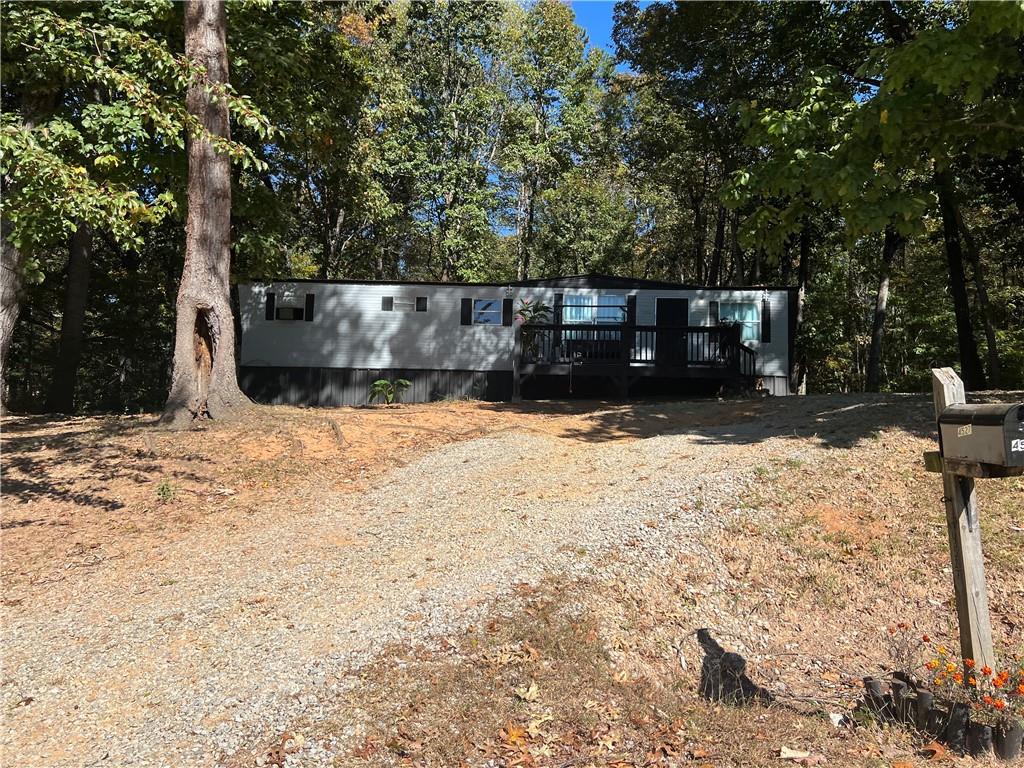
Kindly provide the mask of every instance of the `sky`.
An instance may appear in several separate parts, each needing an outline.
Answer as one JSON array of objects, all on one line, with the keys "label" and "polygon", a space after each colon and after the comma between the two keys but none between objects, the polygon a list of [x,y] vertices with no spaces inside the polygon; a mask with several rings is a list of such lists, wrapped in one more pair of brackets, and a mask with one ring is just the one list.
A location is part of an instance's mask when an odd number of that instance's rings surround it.
[{"label": "sky", "polygon": [[573,0],[570,4],[576,16],[576,23],[586,30],[592,46],[604,48],[610,55],[614,56],[614,46],[612,39],[614,0]]}]

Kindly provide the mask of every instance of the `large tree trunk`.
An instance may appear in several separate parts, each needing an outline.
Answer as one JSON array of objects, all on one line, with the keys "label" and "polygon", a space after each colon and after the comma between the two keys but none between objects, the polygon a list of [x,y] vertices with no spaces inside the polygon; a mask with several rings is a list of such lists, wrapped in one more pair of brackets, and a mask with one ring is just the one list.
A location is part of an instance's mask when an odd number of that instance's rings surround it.
[{"label": "large tree trunk", "polygon": [[[184,266],[176,304],[175,344],[170,392],[161,422],[182,429],[199,420],[224,418],[250,404],[238,387],[235,363],[235,335],[230,303],[230,224],[231,202],[230,165],[227,155],[217,152],[206,135],[192,137],[189,143],[188,208]],[[206,79],[215,84],[229,81],[225,33],[226,21],[224,4],[215,0],[188,0],[185,5],[185,56],[206,70]],[[189,112],[198,117],[208,134],[229,137],[229,117],[226,103],[213,101],[199,82],[189,87],[186,102]]]},{"label": "large tree trunk", "polygon": [[801,231],[799,245],[799,259],[797,283],[797,306],[795,319],[792,330],[794,337],[794,349],[797,359],[791,362],[790,381],[790,392],[798,394],[806,394],[806,381],[807,375],[806,352],[800,335],[803,323],[807,289],[810,271],[810,244],[812,233],[809,225],[805,223],[804,227]]},{"label": "large tree trunk", "polygon": [[977,243],[963,219],[962,213],[958,206],[957,211],[957,221],[972,268],[973,279],[976,287],[979,308],[986,337],[989,381],[989,385],[995,388],[1000,387],[1001,369],[997,338],[992,320],[991,307],[985,282],[984,272]]},{"label": "large tree trunk", "polygon": [[[0,213],[0,413],[4,413],[7,396],[6,361],[19,315],[23,281],[23,255],[10,239],[14,224]],[[25,128],[31,130],[36,126],[41,117],[51,111],[57,96],[56,92],[40,90],[26,96],[23,108],[22,123]],[[4,196],[10,191],[7,178],[0,180],[0,187]]]},{"label": "large tree trunk", "polygon": [[896,253],[902,241],[901,236],[889,225],[885,230],[881,265],[873,319],[871,341],[867,365],[865,389],[868,392],[879,392],[882,350],[888,298],[891,267]]},{"label": "large tree trunk", "polygon": [[61,325],[58,355],[47,399],[46,407],[49,412],[72,413],[74,409],[74,400],[78,368],[81,356],[91,263],[91,233],[88,224],[80,223],[70,240],[68,268]]},{"label": "large tree trunk", "polygon": [[952,174],[948,170],[935,173],[936,188],[943,225],[943,235],[950,276],[950,288],[953,300],[962,377],[967,390],[977,390],[986,388],[986,381],[973,330],[966,284],[954,187]]},{"label": "large tree trunk", "polygon": [[0,413],[4,412],[7,397],[6,386],[6,361],[20,310],[20,303],[22,284],[21,265],[21,253],[9,239],[12,227],[11,222],[4,217],[0,222],[0,298]]}]

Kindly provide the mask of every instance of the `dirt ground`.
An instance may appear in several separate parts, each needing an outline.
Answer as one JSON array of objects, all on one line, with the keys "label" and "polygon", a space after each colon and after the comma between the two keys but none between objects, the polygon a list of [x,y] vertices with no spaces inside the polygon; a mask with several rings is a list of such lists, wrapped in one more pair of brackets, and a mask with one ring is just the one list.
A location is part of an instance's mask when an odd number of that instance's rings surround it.
[{"label": "dirt ground", "polygon": [[[4,419],[2,452],[3,705],[10,730],[4,740],[5,765],[149,764],[228,765],[778,765],[783,747],[810,753],[803,764],[868,765],[924,764],[915,735],[873,724],[838,729],[828,715],[850,710],[862,675],[891,669],[894,625],[949,641],[955,634],[940,484],[922,468],[921,452],[934,446],[929,402],[919,397],[812,397],[729,402],[506,404],[455,403],[370,409],[259,408],[240,422],[187,433],[158,432],[148,418]],[[521,506],[523,522],[501,533],[501,547],[523,535],[551,539],[577,567],[548,567],[525,548],[499,579],[473,571],[475,598],[436,620],[427,604],[394,618],[402,629],[372,637],[373,653],[338,661],[325,682],[295,691],[288,711],[226,740],[232,714],[193,712],[165,690],[147,703],[136,678],[150,669],[155,689],[181,656],[202,656],[214,624],[218,644],[187,670],[222,666],[231,685],[231,660],[217,656],[240,644],[277,643],[277,655],[302,651],[304,665],[335,654],[303,620],[326,615],[325,582],[342,587],[363,552],[377,559],[372,570],[349,577],[361,599],[390,605],[394,568],[430,571],[432,562],[491,547],[493,523],[471,514],[459,521],[457,549],[443,553],[451,510],[403,512],[386,530],[403,544],[374,545],[372,527],[400,495],[421,508],[476,487]],[[1024,480],[983,482],[981,501],[994,630],[1003,657],[1024,651]],[[707,651],[695,639],[700,628],[747,659],[749,674],[775,698],[772,705],[736,709],[697,695]],[[90,686],[122,684],[133,709],[103,701],[104,732],[144,742],[147,713],[168,710],[163,728],[198,743],[194,752],[131,751],[111,737],[107,750],[88,729],[67,733],[103,694]],[[104,679],[102,668],[120,665],[165,636],[124,630],[162,623],[194,599],[213,612],[173,639],[191,645]],[[566,506],[576,520],[596,498],[637,512],[608,519],[607,546],[596,547],[564,522],[539,520],[546,505]],[[316,553],[317,567],[335,551],[313,540],[347,548],[326,582],[309,575],[310,562],[293,562],[295,549]],[[283,643],[267,629],[289,599],[309,603],[287,615],[298,637]],[[664,490],[643,492],[656,471],[687,476],[677,499]],[[75,660],[65,679],[44,662],[47,654]],[[459,479],[452,467],[478,465],[482,476]],[[446,467],[447,486],[433,487],[432,467]],[[215,612],[222,597],[245,621]],[[243,569],[233,557],[248,552]]]},{"label": "dirt ground", "polygon": [[[257,408],[239,421],[184,433],[158,430],[153,416],[109,416],[51,420],[45,417],[9,417],[3,420],[3,579],[8,596],[22,585],[56,582],[71,568],[117,567],[116,561],[126,548],[142,550],[155,541],[166,542],[200,529],[209,531],[208,545],[216,548],[218,539],[243,535],[247,526],[259,526],[267,513],[274,517],[301,484],[348,493],[364,492],[389,471],[447,444],[510,430],[522,430],[585,441],[616,440],[657,434],[668,417],[656,409],[641,413],[621,406],[583,402],[510,405],[467,402],[434,405],[314,410],[281,406]],[[721,406],[702,403],[675,405],[673,417],[695,427],[754,417],[766,407],[762,401]]]}]

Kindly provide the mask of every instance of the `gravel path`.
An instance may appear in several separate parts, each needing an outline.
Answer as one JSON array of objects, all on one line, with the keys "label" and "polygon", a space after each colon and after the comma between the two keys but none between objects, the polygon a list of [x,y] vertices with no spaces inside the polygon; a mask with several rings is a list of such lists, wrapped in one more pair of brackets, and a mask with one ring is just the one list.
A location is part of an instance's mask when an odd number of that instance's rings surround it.
[{"label": "gravel path", "polygon": [[364,495],[343,495],[299,487],[294,510],[275,525],[238,537],[212,552],[198,535],[139,555],[130,579],[105,577],[102,571],[58,591],[40,588],[29,606],[4,607],[4,763],[22,766],[156,765],[211,765],[227,754],[283,731],[298,717],[315,720],[323,698],[337,693],[347,671],[369,660],[388,642],[443,635],[469,622],[512,583],[535,581],[546,574],[592,572],[600,552],[629,543],[656,559],[715,528],[714,509],[741,497],[758,462],[806,449],[806,443],[784,443],[793,425],[777,422],[623,441],[591,442],[515,430],[447,446],[389,475],[387,483]]}]

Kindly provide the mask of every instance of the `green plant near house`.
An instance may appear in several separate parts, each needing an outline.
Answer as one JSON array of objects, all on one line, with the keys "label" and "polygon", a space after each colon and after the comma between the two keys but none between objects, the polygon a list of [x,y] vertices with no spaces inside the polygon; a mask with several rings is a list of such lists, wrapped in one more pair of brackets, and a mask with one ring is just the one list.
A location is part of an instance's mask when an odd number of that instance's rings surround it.
[{"label": "green plant near house", "polygon": [[539,300],[521,299],[518,311],[518,316],[524,324],[546,323],[552,311],[551,307],[547,305]]},{"label": "green plant near house", "polygon": [[[517,315],[518,320],[525,325],[547,323],[551,314],[552,308],[539,300],[521,299]],[[539,333],[526,327],[522,333],[523,348],[529,360],[536,360],[540,354],[541,337]]]},{"label": "green plant near house", "polygon": [[398,401],[402,392],[406,390],[411,386],[411,382],[405,379],[397,379],[393,381],[386,379],[378,379],[372,383],[370,387],[368,400],[371,402],[376,399],[382,401],[386,404],[391,405]]}]

